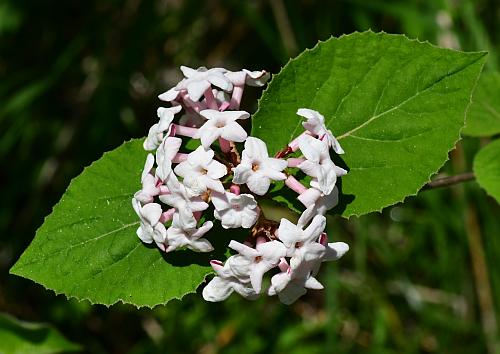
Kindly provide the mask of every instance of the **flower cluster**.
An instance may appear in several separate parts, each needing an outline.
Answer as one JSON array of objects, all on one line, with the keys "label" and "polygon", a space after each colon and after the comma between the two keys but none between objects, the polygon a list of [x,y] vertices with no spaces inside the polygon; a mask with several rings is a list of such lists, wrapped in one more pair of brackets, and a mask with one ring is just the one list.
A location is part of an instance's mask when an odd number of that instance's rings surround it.
[{"label": "flower cluster", "polygon": [[[225,229],[242,228],[250,229],[248,239],[243,243],[231,239],[228,247],[236,252],[224,262],[212,260],[211,265],[217,275],[203,289],[203,297],[208,301],[223,301],[234,291],[251,300],[263,293],[278,296],[283,303],[290,304],[310,289],[321,289],[322,285],[315,277],[322,262],[340,258],[348,249],[347,244],[340,242],[328,243],[325,231],[326,223],[325,212],[338,204],[337,178],[345,174],[345,170],[335,165],[330,156],[331,149],[339,155],[344,152],[330,130],[325,126],[324,117],[314,110],[301,108],[296,113],[306,119],[303,123],[304,132],[274,157],[270,157],[265,142],[255,137],[249,137],[243,125],[251,114],[239,109],[245,85],[263,86],[270,77],[266,71],[243,71],[233,72],[220,68],[207,69],[203,67],[196,70],[182,66],[184,79],[171,89],[159,96],[160,100],[170,103],[170,107],[160,107],[157,112],[159,120],[150,129],[143,148],[149,151],[141,178],[142,188],[133,196],[132,205],[140,220],[137,236],[145,243],[154,243],[165,253],[184,247],[197,252],[209,252],[214,249],[206,235],[217,222]],[[267,193],[274,181],[281,181],[298,194],[298,199],[306,208],[295,225],[285,218],[278,222],[266,219],[258,205],[259,199]],[[292,168],[298,168],[309,177],[309,187],[305,186],[290,173]],[[273,271],[269,286],[263,286],[263,274]],[[198,144],[197,148],[188,150],[184,142],[188,139]],[[208,221],[211,213],[214,221]]]}]

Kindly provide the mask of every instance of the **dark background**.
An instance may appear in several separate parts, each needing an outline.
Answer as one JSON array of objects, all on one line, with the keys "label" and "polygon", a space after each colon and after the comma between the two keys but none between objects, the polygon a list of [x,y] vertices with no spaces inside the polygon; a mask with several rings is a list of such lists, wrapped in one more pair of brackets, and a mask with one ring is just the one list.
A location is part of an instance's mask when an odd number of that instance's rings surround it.
[{"label": "dark background", "polygon": [[[320,277],[327,290],[312,292],[290,307],[283,306],[273,297],[250,303],[235,296],[220,304],[206,304],[198,293],[156,308],[137,310],[129,305],[101,306],[67,299],[32,282],[8,274],[8,270],[24,250],[73,177],[93,161],[130,138],[144,136],[156,119],[157,96],[180,80],[179,65],[258,69],[277,73],[289,58],[329,37],[369,29],[400,34],[463,50],[488,50],[490,54],[486,70],[497,70],[500,33],[500,4],[499,0],[316,1],[312,0],[292,1],[195,1],[191,0],[57,1],[0,0],[0,185],[0,310],[26,320],[52,322],[68,339],[80,343],[90,353],[441,353],[500,353],[497,321],[500,295],[500,207],[473,182],[443,190],[427,191],[383,212],[347,221],[333,216],[329,222],[335,238],[349,243],[352,249],[341,261],[324,267]],[[457,147],[443,171],[457,173],[471,170],[471,157],[487,140],[465,139]],[[246,97],[246,109],[255,112],[258,90]]]}]

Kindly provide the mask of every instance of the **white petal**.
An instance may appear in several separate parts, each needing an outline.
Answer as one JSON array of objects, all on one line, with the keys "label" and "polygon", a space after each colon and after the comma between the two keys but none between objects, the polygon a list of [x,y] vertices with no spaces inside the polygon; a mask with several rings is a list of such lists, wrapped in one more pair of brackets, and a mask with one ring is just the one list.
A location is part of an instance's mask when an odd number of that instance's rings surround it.
[{"label": "white petal", "polygon": [[225,91],[232,91],[233,87],[233,86],[229,79],[222,74],[209,74],[207,78],[209,82],[215,86],[220,88]]},{"label": "white petal", "polygon": [[153,168],[155,160],[153,155],[150,152],[147,156],[144,168],[142,174],[141,179],[141,183],[145,181],[144,180],[151,170]]},{"label": "white petal", "polygon": [[274,240],[257,245],[257,250],[261,255],[264,259],[276,265],[279,262],[280,258],[285,257],[286,253],[286,246],[282,243],[278,241]]},{"label": "white petal", "polygon": [[223,164],[217,161],[213,160],[207,165],[206,164],[207,170],[207,174],[209,177],[213,179],[217,179],[221,178],[227,174],[227,167]]},{"label": "white petal", "polygon": [[313,219],[311,223],[304,231],[305,240],[311,241],[317,239],[319,236],[324,230],[326,226],[326,217],[322,215],[316,215]]},{"label": "white petal", "polygon": [[203,297],[206,301],[215,302],[223,301],[229,297],[233,291],[233,290],[228,281],[216,276],[204,288],[202,293]]},{"label": "white petal", "polygon": [[323,286],[318,280],[311,276],[305,282],[304,286],[309,289],[313,289],[320,290],[324,288]]},{"label": "white petal", "polygon": [[211,196],[211,200],[216,210],[220,211],[223,210],[228,209],[230,206],[226,193],[212,193]]},{"label": "white petal", "polygon": [[271,296],[275,295],[283,290],[289,283],[291,279],[290,274],[286,272],[282,272],[275,275],[271,278],[271,286],[268,291],[268,294]]},{"label": "white petal", "polygon": [[297,167],[303,171],[306,174],[312,177],[317,178],[320,172],[320,164],[317,163],[312,161],[306,160],[302,162],[297,166]]},{"label": "white petal", "polygon": [[173,101],[177,99],[180,93],[181,92],[174,87],[159,95],[158,98],[163,101],[169,102]]},{"label": "white petal", "polygon": [[336,260],[340,258],[349,250],[349,246],[346,243],[342,242],[336,242],[332,243],[328,243],[328,245],[326,248],[326,252],[323,260],[326,261],[331,261]]},{"label": "white petal", "polygon": [[186,66],[181,66],[180,68],[183,74],[186,78],[190,78],[195,77],[198,75],[199,75],[199,71]]},{"label": "white petal", "polygon": [[228,246],[230,248],[236,251],[240,254],[250,259],[259,256],[259,252],[255,249],[246,245],[241,243],[234,240],[231,240]]},{"label": "white petal", "polygon": [[208,149],[212,143],[216,140],[221,136],[222,130],[213,126],[207,122],[198,130],[199,135],[203,148]]},{"label": "white petal", "polygon": [[266,72],[265,70],[257,71],[251,71],[244,69],[243,70],[247,75],[246,80],[246,84],[250,86],[254,86],[258,87],[262,86],[268,81],[270,77],[270,73]]},{"label": "white petal", "polygon": [[232,181],[233,183],[238,184],[243,184],[247,182],[250,177],[253,173],[251,166],[252,165],[245,165],[241,162],[239,165],[234,168],[233,169],[234,175]]},{"label": "white petal", "polygon": [[137,236],[141,239],[142,242],[149,244],[153,242],[153,239],[151,234],[144,231],[141,225],[137,230],[136,232]]},{"label": "white petal", "polygon": [[245,148],[243,154],[245,154],[245,150],[248,156],[255,158],[267,158],[269,157],[267,147],[265,143],[260,139],[253,137],[248,137],[245,142]]},{"label": "white petal", "polygon": [[160,205],[156,203],[149,203],[142,207],[142,208],[141,212],[144,218],[150,225],[154,225],[157,224],[160,218],[162,213],[162,209]]},{"label": "white petal", "polygon": [[221,128],[221,136],[227,140],[229,141],[236,142],[241,142],[245,141],[246,138],[247,140],[247,133],[238,123],[234,122],[229,122],[225,127]]},{"label": "white petal", "polygon": [[294,224],[287,219],[282,218],[278,230],[278,238],[288,247],[292,246],[296,242],[302,241],[304,231]]},{"label": "white petal", "polygon": [[258,195],[262,195],[266,194],[270,186],[270,182],[269,178],[261,175],[263,174],[253,173],[248,179],[246,183],[249,189],[254,193]]},{"label": "white petal", "polygon": [[194,80],[188,83],[187,84],[187,90],[191,100],[198,102],[206,90],[210,88],[210,82],[209,82],[205,80]]},{"label": "white petal", "polygon": [[191,242],[187,247],[192,250],[194,251],[201,252],[210,252],[214,250],[214,249],[210,242],[206,239],[202,238],[203,239],[196,240]]}]

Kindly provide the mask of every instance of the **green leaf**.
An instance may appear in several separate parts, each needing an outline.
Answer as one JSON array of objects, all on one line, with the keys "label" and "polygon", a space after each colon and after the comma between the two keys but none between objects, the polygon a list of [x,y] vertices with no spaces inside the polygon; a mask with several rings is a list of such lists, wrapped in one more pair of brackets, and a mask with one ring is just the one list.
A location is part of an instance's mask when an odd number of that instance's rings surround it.
[{"label": "green leaf", "polygon": [[148,247],[140,241],[135,232],[140,223],[131,205],[131,198],[140,187],[140,177],[146,155],[140,140],[133,140],[108,153],[83,171],[81,175],[74,179],[60,201],[37,232],[34,240],[11,270],[11,273],[33,280],[58,293],[107,305],[120,301],[138,306],[152,306],[165,303],[174,298],[181,299],[186,293],[192,293],[211,271],[208,255],[201,256],[189,251],[180,251],[166,255],[154,247]]},{"label": "green leaf", "polygon": [[473,168],[477,181],[481,187],[485,189],[487,193],[496,199],[500,204],[500,140],[496,140],[479,151],[474,159]]},{"label": "green leaf", "polygon": [[0,353],[19,354],[32,354],[30,353],[45,354],[80,351],[80,346],[65,339],[57,330],[46,324],[34,323],[20,321],[9,315],[4,314],[0,314]]},{"label": "green leaf", "polygon": [[342,180],[342,200],[347,203],[341,211],[344,216],[359,215],[382,209],[416,193],[443,164],[448,159],[448,153],[458,140],[472,92],[485,60],[486,53],[467,53],[443,49],[398,35],[364,32],[328,40],[292,59],[272,80],[259,103],[259,109],[253,119],[252,134],[266,141],[271,153],[279,151],[303,131],[301,117],[296,115],[297,109],[303,107],[317,110],[324,115],[328,127],[338,139],[345,151],[341,157],[350,172]]},{"label": "green leaf", "polygon": [[479,137],[484,136],[491,136],[500,133],[500,73],[496,72],[484,72],[481,76],[472,98],[472,103],[467,114],[467,118],[466,125],[462,132],[463,135]]}]

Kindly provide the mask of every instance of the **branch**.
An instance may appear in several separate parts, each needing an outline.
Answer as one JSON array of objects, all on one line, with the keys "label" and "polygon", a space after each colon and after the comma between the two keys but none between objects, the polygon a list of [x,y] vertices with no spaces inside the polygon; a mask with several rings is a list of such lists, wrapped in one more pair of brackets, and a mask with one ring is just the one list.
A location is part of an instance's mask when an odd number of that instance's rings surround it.
[{"label": "branch", "polygon": [[438,188],[451,186],[460,183],[470,181],[475,179],[475,176],[473,172],[468,172],[456,175],[438,178],[427,183],[421,190],[426,190]]}]

